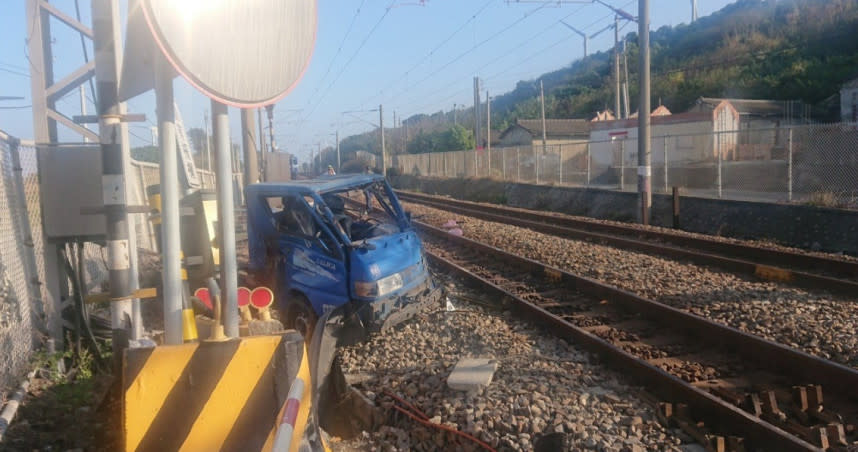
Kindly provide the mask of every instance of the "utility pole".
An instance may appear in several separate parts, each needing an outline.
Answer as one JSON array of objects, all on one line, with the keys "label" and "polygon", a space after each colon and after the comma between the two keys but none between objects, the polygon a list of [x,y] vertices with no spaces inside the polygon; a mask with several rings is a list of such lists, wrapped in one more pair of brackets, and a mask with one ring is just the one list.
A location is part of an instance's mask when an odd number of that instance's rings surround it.
[{"label": "utility pole", "polygon": [[614,27],[615,35],[614,58],[615,100],[615,114],[617,118],[621,118],[620,107],[620,80],[619,57],[619,16],[615,14],[615,23]]},{"label": "utility pole", "polygon": [[454,103],[453,107],[454,125],[457,125],[457,115],[456,104]]},{"label": "utility pole", "polygon": [[691,19],[692,23],[698,20],[698,15],[697,0],[691,0],[692,15]]},{"label": "utility pole", "polygon": [[381,154],[381,174],[386,177],[386,164],[385,159],[386,155],[385,142],[383,120],[383,107],[380,103],[379,108],[379,124],[380,132]]},{"label": "utility pole", "polygon": [[256,141],[254,136],[255,128],[253,111],[249,109],[241,109],[242,133],[242,144],[244,153],[245,167],[245,175],[244,186],[258,182],[259,178],[258,161],[256,145]]},{"label": "utility pole", "polygon": [[258,130],[259,156],[259,181],[266,181],[266,174],[267,170],[265,166],[265,155],[266,149],[262,121],[262,111],[261,107],[256,109],[257,115]]},{"label": "utility pole", "polygon": [[544,93],[543,82],[544,81],[540,80],[540,99],[541,105],[542,127],[543,156],[547,151],[547,142],[546,123],[545,112]]},{"label": "utility pole", "polygon": [[638,186],[640,205],[640,223],[649,225],[651,202],[651,166],[650,143],[651,134],[650,127],[650,59],[649,36],[649,0],[639,0],[639,31],[640,63],[640,101],[638,123],[639,130],[638,139]]},{"label": "utility pole", "polygon": [[336,132],[336,143],[337,163],[337,171],[339,174],[341,167],[340,144],[338,130]]},{"label": "utility pole", "polygon": [[480,148],[481,129],[480,108],[480,100],[479,81],[479,77],[474,77],[474,128],[475,148]]},{"label": "utility pole", "polygon": [[102,164],[102,176],[104,211],[106,222],[106,238],[108,250],[109,290],[111,301],[111,322],[114,357],[125,347],[131,327],[125,320],[132,318],[131,285],[131,255],[127,207],[122,125],[120,119],[122,113],[118,97],[118,80],[120,61],[116,52],[121,49],[118,4],[108,0],[94,0],[92,4],[93,44],[95,51],[95,73],[98,87],[97,106]]},{"label": "utility pole", "polygon": [[488,172],[487,176],[491,178],[491,111],[490,102],[491,100],[488,89],[486,92],[486,99],[487,121],[487,162]]},{"label": "utility pole", "polygon": [[629,118],[631,114],[630,111],[629,88],[628,62],[627,59],[627,40],[624,39],[622,43],[623,45],[623,73],[624,77],[622,87],[623,102],[624,112],[624,119]]},{"label": "utility pole", "polygon": [[316,169],[317,174],[321,174],[322,172],[322,161],[321,146],[321,142],[317,142],[318,163]]},{"label": "utility pole", "polygon": [[207,169],[210,173],[212,170],[211,141],[209,130],[209,121],[208,112],[207,108],[204,112],[204,124],[206,139],[206,157]]}]

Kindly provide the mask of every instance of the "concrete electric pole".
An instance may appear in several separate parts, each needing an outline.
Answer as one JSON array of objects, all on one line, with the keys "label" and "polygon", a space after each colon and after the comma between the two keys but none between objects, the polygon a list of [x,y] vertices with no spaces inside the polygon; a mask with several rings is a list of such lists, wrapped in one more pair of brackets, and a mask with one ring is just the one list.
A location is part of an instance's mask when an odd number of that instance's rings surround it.
[{"label": "concrete electric pole", "polygon": [[479,78],[474,76],[474,128],[475,148],[480,148],[481,129],[480,106],[480,101]]},{"label": "concrete electric pole", "polygon": [[542,134],[543,152],[543,156],[547,151],[547,142],[546,123],[545,112],[544,93],[543,82],[544,81],[540,80],[540,97],[541,105],[542,127]]},{"label": "concrete electric pole", "polygon": [[256,140],[254,136],[255,130],[254,117],[252,109],[241,109],[242,133],[242,142],[244,154],[245,166],[245,178],[244,185],[252,184],[259,181],[258,156],[256,146]]},{"label": "concrete electric pole", "polygon": [[619,62],[620,58],[619,39],[619,16],[615,15],[615,20],[614,29],[615,35],[614,58],[614,71],[615,93],[615,114],[617,119],[621,118],[620,107],[621,109],[620,100],[621,95],[620,86],[620,73]]},{"label": "concrete electric pole", "polygon": [[640,222],[645,225],[650,223],[651,192],[650,117],[650,59],[649,36],[649,0],[639,0],[639,16],[638,20],[639,28],[640,64],[640,101],[638,123],[639,130],[638,139],[638,187],[640,206]]},{"label": "concrete electric pole", "polygon": [[386,177],[386,158],[385,139],[384,135],[383,114],[383,106],[379,104],[379,124],[380,132],[381,154],[381,174]]}]

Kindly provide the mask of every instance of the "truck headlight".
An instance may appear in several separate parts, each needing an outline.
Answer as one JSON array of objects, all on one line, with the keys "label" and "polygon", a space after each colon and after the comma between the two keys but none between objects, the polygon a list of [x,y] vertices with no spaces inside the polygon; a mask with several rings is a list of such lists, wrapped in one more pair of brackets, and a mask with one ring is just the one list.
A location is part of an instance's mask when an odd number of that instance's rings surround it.
[{"label": "truck headlight", "polygon": [[364,297],[378,297],[386,295],[403,287],[403,279],[401,273],[397,273],[373,282],[355,282],[355,292],[357,296]]}]

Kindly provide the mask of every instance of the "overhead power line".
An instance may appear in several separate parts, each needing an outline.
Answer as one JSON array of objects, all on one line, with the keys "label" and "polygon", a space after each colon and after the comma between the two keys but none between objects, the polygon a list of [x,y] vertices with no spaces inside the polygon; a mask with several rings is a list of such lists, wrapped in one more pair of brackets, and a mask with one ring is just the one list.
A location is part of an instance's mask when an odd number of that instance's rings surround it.
[{"label": "overhead power line", "polygon": [[364,38],[359,46],[343,66],[313,106],[305,117],[305,119],[311,116],[334,85],[359,53],[366,43],[389,13],[393,5],[392,4],[385,8],[384,13],[374,25],[369,32]]},{"label": "overhead power line", "polygon": [[[438,44],[432,50],[406,71],[391,82],[386,83],[382,86],[391,88],[404,79],[415,69],[427,61],[433,56],[435,52],[441,48],[468,25],[476,19],[494,0],[489,0],[484,4],[454,31]],[[373,98],[371,97],[361,102],[361,104],[364,104]],[[378,94],[383,94],[384,87]]]}]

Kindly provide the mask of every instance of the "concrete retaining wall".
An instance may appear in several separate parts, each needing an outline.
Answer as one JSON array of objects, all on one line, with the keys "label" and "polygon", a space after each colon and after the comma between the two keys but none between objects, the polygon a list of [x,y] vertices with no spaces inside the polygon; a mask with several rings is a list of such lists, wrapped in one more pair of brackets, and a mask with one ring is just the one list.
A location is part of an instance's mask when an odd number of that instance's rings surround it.
[{"label": "concrete retaining wall", "polygon": [[[699,198],[682,196],[681,201],[681,228],[687,231],[744,239],[768,240],[788,246],[858,255],[858,211],[789,204],[780,204]],[[545,210],[609,220],[634,221],[637,210],[637,194],[576,187],[555,187],[540,185],[510,183],[486,179],[440,179],[409,176],[390,178],[395,187],[430,194],[447,195],[470,201],[496,203],[537,210]],[[653,197],[652,223],[659,226],[672,227],[672,197],[656,193]]]}]

